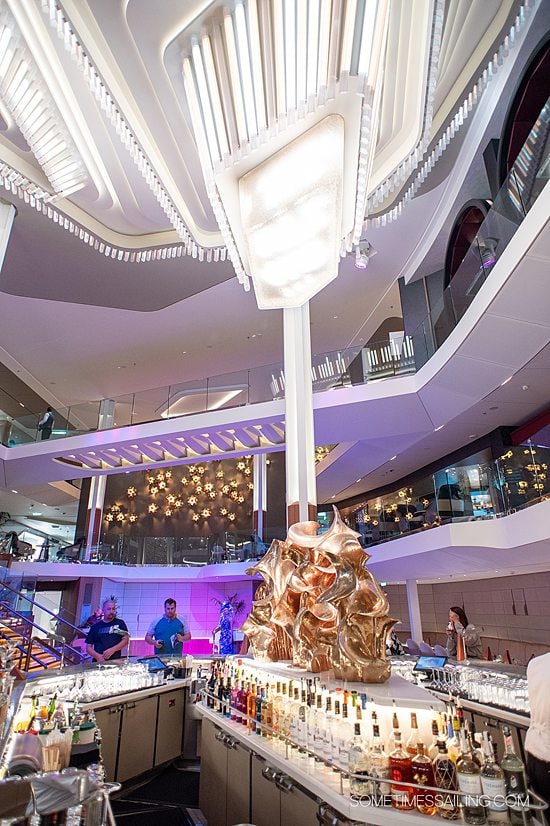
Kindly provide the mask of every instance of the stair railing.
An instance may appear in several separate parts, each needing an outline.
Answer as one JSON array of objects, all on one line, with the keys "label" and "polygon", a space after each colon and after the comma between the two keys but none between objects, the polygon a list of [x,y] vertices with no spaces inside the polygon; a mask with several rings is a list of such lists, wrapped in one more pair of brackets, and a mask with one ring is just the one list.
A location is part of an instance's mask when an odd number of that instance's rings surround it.
[{"label": "stair railing", "polygon": [[[60,656],[60,668],[63,668],[65,660],[65,647],[66,643],[63,644],[60,651],[41,638],[34,636],[30,636],[28,641],[24,669],[27,673],[30,665],[31,658],[33,658],[32,651],[33,645],[37,644],[57,657]],[[57,634],[56,637],[60,639]]]},{"label": "stair railing", "polygon": [[[2,603],[2,609],[7,612],[12,616],[22,621],[22,631],[18,631],[23,641],[23,646],[16,646],[20,652],[19,665],[21,667],[25,657],[25,669],[26,671],[32,655],[32,643],[33,639],[37,641],[44,647],[55,653],[56,657],[60,658],[62,667],[67,658],[74,664],[80,664],[89,658],[80,651],[69,644],[59,635],[46,630],[35,622],[11,607],[5,603]],[[44,639],[34,636],[31,629],[40,631],[48,638],[53,639],[58,641],[60,648],[50,645]],[[8,629],[10,624],[3,621],[8,617],[0,617],[0,625],[5,625]]]},{"label": "stair railing", "polygon": [[[22,599],[37,607],[42,611],[50,615],[54,619],[72,629],[79,635],[83,634],[80,628],[59,614],[57,614],[49,609],[45,606],[37,602],[33,599],[10,585],[6,581],[0,582],[0,593],[3,588],[5,588]],[[0,604],[4,605],[4,601],[0,600]],[[48,636],[52,636],[50,632],[46,632]]]}]

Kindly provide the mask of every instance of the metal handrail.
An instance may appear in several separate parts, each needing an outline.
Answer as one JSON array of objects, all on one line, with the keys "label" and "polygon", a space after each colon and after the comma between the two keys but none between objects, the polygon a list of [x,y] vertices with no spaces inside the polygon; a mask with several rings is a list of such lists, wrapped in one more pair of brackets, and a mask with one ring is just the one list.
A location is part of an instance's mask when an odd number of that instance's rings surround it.
[{"label": "metal handrail", "polygon": [[[3,581],[0,587],[6,588],[20,597],[48,614],[52,617],[73,629],[73,630],[81,634],[81,629],[63,617],[37,602],[30,597]],[[49,633],[46,630],[45,633]]]},{"label": "metal handrail", "polygon": [[65,659],[64,650],[67,644],[63,642],[61,652],[41,638],[35,636],[31,636],[28,642],[24,670],[28,671],[32,654],[32,647],[34,643],[38,644],[43,648],[55,655],[60,655],[60,667],[63,668]]},{"label": "metal handrail", "polygon": [[[45,629],[39,625],[5,603],[3,605],[4,609],[10,612],[18,618],[22,620],[24,627],[28,625],[35,629],[39,630],[47,636],[58,640],[62,645],[62,659],[64,660],[65,657],[64,652],[65,648],[77,656],[80,663],[88,659],[82,652],[72,646],[64,640],[64,638]],[[34,638],[40,640],[42,645],[46,642],[39,639],[41,638]],[[25,635],[21,634],[23,640],[27,639]],[[54,648],[53,650],[57,653],[61,653]],[[0,624],[2,623],[2,619],[0,616]],[[28,639],[33,639],[30,636]]]}]

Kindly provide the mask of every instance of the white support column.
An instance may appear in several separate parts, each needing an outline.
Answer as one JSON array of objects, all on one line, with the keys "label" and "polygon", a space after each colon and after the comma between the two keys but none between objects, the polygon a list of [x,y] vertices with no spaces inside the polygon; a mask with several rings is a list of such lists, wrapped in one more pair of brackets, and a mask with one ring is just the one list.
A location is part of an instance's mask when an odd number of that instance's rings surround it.
[{"label": "white support column", "polygon": [[[86,541],[85,560],[89,559],[92,546],[98,544],[101,536],[101,524],[106,485],[106,475],[92,477],[88,501],[86,527]],[[104,430],[112,427],[114,421],[115,401],[110,399],[101,400],[98,421],[98,430]]]},{"label": "white support column", "polygon": [[410,626],[410,638],[418,642],[422,641],[423,635],[417,581],[409,578],[406,582],[406,589],[408,605]]},{"label": "white support column", "polygon": [[285,398],[286,462],[286,488],[287,520],[288,526],[300,521],[314,520],[316,515],[316,491],[311,363],[311,345],[309,303],[305,303],[300,308],[283,309]]},{"label": "white support column", "polygon": [[263,453],[261,454],[254,454],[253,459],[253,528],[255,532],[263,542],[264,522],[264,517],[267,510],[267,454]]}]

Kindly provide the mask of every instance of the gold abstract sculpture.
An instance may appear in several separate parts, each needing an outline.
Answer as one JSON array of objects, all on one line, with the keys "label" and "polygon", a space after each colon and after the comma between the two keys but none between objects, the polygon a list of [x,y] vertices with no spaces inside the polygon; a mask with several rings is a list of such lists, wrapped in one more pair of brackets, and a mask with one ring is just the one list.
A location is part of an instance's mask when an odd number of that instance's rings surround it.
[{"label": "gold abstract sculpture", "polygon": [[369,556],[357,541],[358,534],[343,523],[335,507],[335,518],[328,532],[317,537],[318,524],[314,522],[297,523],[290,528],[286,541],[274,540],[265,556],[255,565],[247,570],[248,575],[262,575],[264,582],[258,587],[251,611],[241,630],[248,636],[252,652],[257,659],[272,661],[290,659],[294,665],[315,672],[333,669],[336,678],[373,683],[384,682],[390,677],[390,665],[385,656],[386,636],[397,620],[388,616],[389,604],[386,596],[365,566]]}]

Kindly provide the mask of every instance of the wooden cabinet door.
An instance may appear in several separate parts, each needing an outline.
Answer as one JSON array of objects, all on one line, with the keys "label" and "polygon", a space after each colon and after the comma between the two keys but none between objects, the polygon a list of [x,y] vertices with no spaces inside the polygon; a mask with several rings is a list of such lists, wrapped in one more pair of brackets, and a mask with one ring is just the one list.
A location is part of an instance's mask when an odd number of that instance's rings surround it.
[{"label": "wooden cabinet door", "polygon": [[228,750],[227,759],[227,795],[226,822],[227,826],[244,823],[253,822],[250,817],[251,765],[251,752],[239,745]]},{"label": "wooden cabinet door", "polygon": [[280,796],[280,818],[281,826],[286,826],[292,823],[298,823],[302,826],[319,826],[318,815],[318,804],[295,785],[290,791],[281,791]]},{"label": "wooden cabinet door", "polygon": [[153,765],[158,696],[156,695],[138,700],[125,703],[123,709],[117,773],[117,781],[121,782],[137,776],[146,771],[152,769]]},{"label": "wooden cabinet door", "polygon": [[185,692],[183,689],[158,694],[158,714],[157,731],[154,764],[156,766],[174,759],[181,755],[182,749],[183,730],[185,709]]},{"label": "wooden cabinet door", "polygon": [[106,774],[106,780],[112,782],[115,780],[121,718],[122,718],[122,706],[116,704],[111,706],[95,710],[96,721],[101,733],[101,752]]},{"label": "wooden cabinet door", "polygon": [[[275,783],[264,776],[262,772],[267,768],[267,764],[253,754],[251,762],[251,822],[257,826],[281,826],[281,793]],[[284,822],[282,826],[287,826],[291,823],[299,823],[300,821],[293,818]]]},{"label": "wooden cabinet door", "polygon": [[199,806],[206,818],[208,826],[226,826],[226,793],[227,779],[228,749],[215,737],[220,730],[209,720],[203,718],[201,730],[201,764],[199,798]]}]

